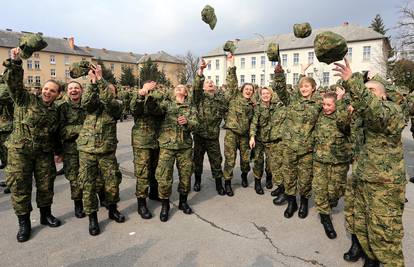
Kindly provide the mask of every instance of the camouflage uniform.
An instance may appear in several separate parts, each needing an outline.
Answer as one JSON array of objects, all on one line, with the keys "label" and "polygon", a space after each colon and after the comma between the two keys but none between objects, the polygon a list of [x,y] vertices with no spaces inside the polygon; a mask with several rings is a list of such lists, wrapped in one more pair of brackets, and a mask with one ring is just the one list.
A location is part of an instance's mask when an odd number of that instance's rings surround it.
[{"label": "camouflage uniform", "polygon": [[311,196],[311,187],[313,176],[313,163],[312,154],[314,142],[313,131],[321,109],[321,99],[317,94],[313,94],[309,100],[304,98],[300,93],[298,89],[290,94],[287,90],[285,84],[285,77],[283,73],[275,73],[275,82],[279,85],[274,88],[282,102],[287,106],[286,113],[286,118],[282,127],[283,137],[283,156],[282,171],[286,194],[294,197],[297,193],[307,199]]},{"label": "camouflage uniform", "polygon": [[82,96],[81,106],[87,113],[83,126],[76,141],[79,152],[79,162],[80,166],[79,173],[79,178],[83,191],[83,202],[84,210],[87,215],[94,213],[98,210],[98,204],[96,182],[99,174],[103,175],[105,190],[105,199],[109,205],[116,204],[119,200],[119,186],[122,177],[120,173],[115,153],[117,145],[116,124],[122,113],[121,104],[114,97],[108,88],[105,80],[101,79],[94,84],[90,84]]},{"label": "camouflage uniform", "polygon": [[158,161],[159,149],[157,140],[160,129],[160,123],[163,119],[162,112],[157,106],[156,102],[161,96],[158,92],[152,91],[145,97],[139,95],[137,91],[132,93],[132,98],[130,104],[130,109],[134,118],[134,125],[132,129],[131,140],[134,158],[134,173],[136,180],[136,191],[135,193],[137,198],[146,198],[148,195],[148,188],[151,182],[151,178],[155,179],[155,172]]},{"label": "camouflage uniform", "polygon": [[54,150],[59,148],[58,136],[57,132],[58,128],[58,114],[56,106],[53,103],[48,106],[44,103],[41,97],[28,93],[25,89],[23,83],[23,74],[22,61],[8,59],[3,63],[6,68],[4,75],[4,79],[8,86],[10,95],[15,104],[13,127],[13,131],[10,135],[6,143],[8,151],[8,164],[6,168],[6,182],[12,193],[11,199],[16,215],[22,215],[29,214],[32,210],[31,200],[32,184],[33,175],[37,186],[36,196],[36,201],[39,208],[51,206],[54,194],[53,189],[56,172],[54,161]]},{"label": "camouflage uniform", "polygon": [[404,207],[405,187],[406,183],[401,134],[405,126],[404,114],[400,106],[388,100],[380,100],[369,91],[364,84],[361,74],[353,74],[352,78],[348,80],[345,84],[357,98],[357,102],[363,107],[361,114],[364,125],[364,140],[356,166],[357,180],[355,191],[355,201],[354,214],[355,232],[364,251],[370,259],[376,259],[386,266],[404,266],[404,260],[402,248],[403,229],[402,218]]},{"label": "camouflage uniform", "polygon": [[336,102],[336,111],[328,115],[321,113],[316,124],[314,132],[315,143],[313,157],[313,173],[314,177],[312,183],[312,189],[314,193],[314,199],[316,207],[319,213],[329,215],[331,212],[331,207],[336,205],[339,199],[344,194],[345,186],[351,153],[350,143],[348,138],[350,133],[350,116],[347,111],[343,99]]},{"label": "camouflage uniform", "polygon": [[[242,173],[248,173],[250,170],[250,165],[249,163],[250,159],[249,136],[250,123],[253,117],[254,107],[253,102],[249,99],[244,98],[240,93],[235,93],[233,98],[230,101],[224,127],[226,130],[224,141],[224,152],[225,160],[223,174],[225,180],[231,180],[233,175],[233,171],[235,164],[237,149],[240,151],[240,165]],[[228,90],[235,92],[237,87],[236,67],[230,67],[227,76],[227,80]]]},{"label": "camouflage uniform", "polygon": [[14,104],[12,99],[10,96],[9,91],[6,84],[0,82],[0,159],[3,166],[7,165],[7,150],[5,144],[8,137],[11,133],[13,128],[13,120]]},{"label": "camouflage uniform", "polygon": [[[158,139],[160,150],[158,165],[156,171],[156,177],[158,184],[159,195],[160,199],[169,199],[172,192],[174,162],[176,161],[179,177],[178,192],[182,195],[189,195],[191,184],[191,177],[193,169],[192,155],[193,153],[191,131],[197,127],[196,110],[188,103],[181,104],[167,98],[159,103],[160,107],[165,115],[165,117],[161,124],[161,128],[160,135]],[[177,118],[180,116],[185,116],[187,120],[187,124],[183,125],[178,125]]]}]

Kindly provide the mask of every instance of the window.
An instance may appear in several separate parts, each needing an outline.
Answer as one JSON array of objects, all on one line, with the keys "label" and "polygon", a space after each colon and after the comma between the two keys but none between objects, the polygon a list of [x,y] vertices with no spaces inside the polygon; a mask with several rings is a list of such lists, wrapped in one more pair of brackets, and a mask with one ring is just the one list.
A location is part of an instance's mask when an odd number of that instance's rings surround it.
[{"label": "window", "polygon": [[35,76],[35,83],[38,85],[40,85],[41,82],[40,77],[41,76]]},{"label": "window", "polygon": [[65,55],[64,58],[64,63],[65,65],[69,65],[70,63],[69,58],[70,57]]},{"label": "window", "polygon": [[219,85],[219,76],[215,76],[215,81],[216,85]]},{"label": "window", "polygon": [[313,73],[309,72],[311,73],[307,73],[307,77],[313,78]]},{"label": "window", "polygon": [[371,47],[369,46],[364,46],[363,49],[363,61],[369,61],[370,59],[371,51]]},{"label": "window", "polygon": [[34,63],[35,68],[36,70],[40,70],[40,61],[35,60]]},{"label": "window", "polygon": [[251,83],[254,84],[256,83],[256,75],[252,74],[254,75],[251,75]]},{"label": "window", "polygon": [[211,80],[211,76],[208,76],[207,79],[210,80]]},{"label": "window", "polygon": [[245,68],[245,58],[241,58],[240,61],[240,68],[243,69]]},{"label": "window", "polygon": [[32,84],[33,82],[33,76],[28,76],[27,81],[28,84]]},{"label": "window", "polygon": [[329,72],[323,72],[323,85],[329,85]]},{"label": "window", "polygon": [[282,54],[282,66],[287,66],[287,62],[288,58],[287,60],[287,54]]},{"label": "window", "polygon": [[275,67],[276,65],[276,61],[272,61],[271,64],[272,67]]},{"label": "window", "polygon": [[54,55],[50,55],[50,64],[56,64],[55,57]]},{"label": "window", "polygon": [[33,68],[32,61],[33,60],[27,60],[27,69],[30,70]]},{"label": "window", "polygon": [[209,62],[207,66],[207,69],[210,70],[211,70],[211,62]]},{"label": "window", "polygon": [[110,66],[111,71],[113,72],[115,68],[115,67],[114,63],[111,63]]},{"label": "window", "polygon": [[299,63],[299,53],[294,53],[293,56],[293,65],[298,65]]},{"label": "window", "polygon": [[265,76],[266,75],[262,74],[260,76],[260,82],[261,86],[264,86],[265,84]]},{"label": "window", "polygon": [[244,84],[245,82],[245,75],[240,75],[240,84]]},{"label": "window", "polygon": [[252,57],[251,60],[251,68],[254,68],[252,69],[256,68],[256,57]]},{"label": "window", "polygon": [[299,74],[297,73],[293,73],[293,85],[294,85],[298,84],[299,80]]},{"label": "window", "polygon": [[51,77],[56,77],[56,70],[55,69],[51,69],[50,72]]},{"label": "window", "polygon": [[220,63],[218,59],[216,59],[215,62],[215,69],[218,70],[219,70],[220,64],[218,63]]},{"label": "window", "polygon": [[261,68],[265,68],[265,56],[261,56]]},{"label": "window", "polygon": [[310,64],[314,62],[314,52],[308,52],[308,63]]},{"label": "window", "polygon": [[352,61],[352,49],[350,46],[348,49],[347,58],[349,61]]},{"label": "window", "polygon": [[65,76],[66,78],[70,78],[70,71],[69,70],[65,70]]},{"label": "window", "polygon": [[34,53],[33,56],[35,58],[39,58],[39,56],[40,58],[39,53]]}]

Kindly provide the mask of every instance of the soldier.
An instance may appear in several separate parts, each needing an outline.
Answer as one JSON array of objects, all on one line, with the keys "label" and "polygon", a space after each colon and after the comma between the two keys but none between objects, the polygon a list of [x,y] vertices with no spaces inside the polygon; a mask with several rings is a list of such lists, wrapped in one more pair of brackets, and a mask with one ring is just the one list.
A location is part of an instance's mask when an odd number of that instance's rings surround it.
[{"label": "soldier", "polygon": [[361,115],[364,125],[364,140],[356,167],[358,176],[355,190],[354,225],[355,232],[366,256],[364,266],[377,266],[381,263],[385,266],[404,266],[404,260],[402,248],[403,229],[402,218],[404,207],[406,180],[401,135],[405,125],[405,119],[401,107],[388,99],[384,85],[376,81],[370,81],[364,84],[362,74],[358,73],[353,74],[348,62],[345,58],[345,65],[337,63],[334,69],[345,82],[346,89],[349,89],[354,99],[362,108]]},{"label": "soldier", "polygon": [[210,164],[212,175],[215,180],[216,190],[219,195],[224,195],[225,193],[222,184],[222,180],[223,174],[221,165],[222,163],[222,157],[220,149],[219,137],[220,133],[220,126],[226,110],[227,104],[223,93],[217,92],[216,87],[213,81],[204,77],[203,70],[207,67],[207,63],[202,59],[200,63],[200,66],[195,77],[193,87],[193,103],[197,110],[199,125],[193,134],[194,140],[194,156],[195,174],[194,191],[199,192],[201,189],[201,177],[203,169],[204,154],[207,153]]},{"label": "soldier", "polygon": [[108,209],[108,217],[113,220],[119,223],[124,223],[125,217],[117,210],[117,203],[119,200],[119,186],[122,176],[120,175],[119,168],[115,154],[118,140],[116,134],[116,123],[122,114],[121,104],[115,99],[116,95],[116,88],[112,85],[107,83],[102,77],[102,69],[99,65],[90,70],[88,74],[91,80],[90,84],[83,94],[81,101],[81,106],[86,112],[86,117],[78,138],[76,142],[79,153],[79,159],[80,165],[79,174],[79,178],[83,191],[83,201],[84,211],[89,217],[89,231],[90,235],[98,235],[100,232],[97,216],[98,204],[96,185],[97,178],[99,174],[103,176],[105,191],[105,197]]},{"label": "soldier", "polygon": [[241,95],[237,90],[237,81],[236,68],[234,65],[234,56],[229,53],[228,62],[227,84],[228,88],[227,90],[231,92],[232,97],[229,104],[224,127],[226,130],[224,141],[224,152],[225,160],[223,172],[225,183],[225,191],[228,196],[233,196],[234,194],[231,185],[237,152],[238,149],[240,152],[240,161],[242,186],[247,188],[248,184],[247,176],[250,169],[250,162],[249,134],[250,124],[253,117],[254,108],[254,104],[251,99],[254,93],[254,88],[252,83],[244,83],[241,88]]},{"label": "soldier", "polygon": [[[297,92],[289,94],[285,86],[279,86],[275,88],[280,99],[287,107],[286,116],[283,127],[284,136],[283,137],[284,148],[282,169],[285,192],[273,201],[276,205],[283,204],[286,198],[289,204],[284,213],[285,218],[291,218],[298,209],[296,198],[298,192],[300,196],[300,206],[298,214],[299,218],[306,218],[308,214],[308,200],[311,196],[312,172],[312,156],[314,140],[313,137],[313,131],[321,109],[320,99],[318,95],[314,93],[316,89],[316,83],[313,78],[304,76],[306,70],[311,64],[302,66],[302,77],[299,81],[299,87]],[[277,65],[275,71],[275,79],[280,80],[284,80],[284,74],[281,66]]]},{"label": "soldier", "polygon": [[174,161],[177,165],[179,178],[178,190],[179,194],[179,209],[186,214],[191,214],[192,210],[186,201],[191,188],[192,162],[192,142],[191,131],[197,127],[196,111],[186,99],[188,93],[185,85],[177,85],[174,90],[174,95],[170,98],[166,97],[158,103],[159,106],[165,116],[164,120],[162,121],[160,135],[158,139],[160,150],[158,165],[156,171],[156,178],[158,182],[158,188],[159,194],[162,204],[162,208],[160,214],[160,220],[165,223],[168,219],[170,206],[169,201],[172,190]]},{"label": "soldier", "polygon": [[11,53],[11,58],[2,63],[5,67],[4,79],[9,89],[10,96],[15,104],[13,130],[6,143],[8,154],[8,164],[6,168],[6,181],[12,192],[11,198],[12,204],[19,221],[19,229],[17,235],[18,242],[25,242],[30,238],[31,228],[30,213],[32,209],[31,201],[32,185],[32,176],[36,180],[36,201],[40,211],[40,223],[52,227],[59,227],[61,222],[51,214],[51,207],[53,199],[53,189],[56,172],[54,160],[54,152],[59,155],[58,128],[58,113],[54,102],[60,92],[60,85],[54,80],[47,81],[43,86],[40,97],[29,93],[23,87],[23,74],[22,61],[19,56],[21,48],[12,48]]},{"label": "soldier", "polygon": [[76,142],[84,122],[86,116],[86,112],[81,106],[81,98],[83,91],[81,84],[75,81],[72,81],[67,84],[67,90],[68,100],[61,103],[59,107],[60,127],[60,135],[62,142],[64,157],[64,169],[66,170],[65,177],[70,181],[71,198],[74,202],[74,208],[76,218],[82,218],[86,216],[83,210],[82,195],[82,191],[81,184],[79,180],[79,153]]},{"label": "soldier", "polygon": [[319,213],[321,222],[328,238],[333,239],[337,236],[330,217],[332,208],[337,206],[339,198],[343,196],[351,154],[349,139],[350,129],[350,116],[343,98],[345,92],[342,88],[338,87],[336,92],[325,92],[323,98],[323,111],[319,117],[314,130],[315,142],[313,157],[313,171],[314,177],[312,183],[312,189],[314,193],[314,199],[316,208]]},{"label": "soldier", "polygon": [[[160,123],[163,119],[162,112],[158,107],[156,103],[163,95],[156,91],[157,82],[151,81],[144,81],[142,89],[132,93],[132,98],[130,103],[130,107],[134,120],[134,124],[131,135],[131,141],[133,149],[134,159],[134,172],[136,180],[136,190],[135,194],[137,198],[138,208],[138,214],[144,219],[149,219],[153,216],[149,211],[146,204],[146,199],[148,196],[148,191],[150,184],[150,179],[155,176],[155,170],[157,165],[159,149],[157,140],[160,129]],[[154,188],[150,188],[150,192],[154,192]]]}]

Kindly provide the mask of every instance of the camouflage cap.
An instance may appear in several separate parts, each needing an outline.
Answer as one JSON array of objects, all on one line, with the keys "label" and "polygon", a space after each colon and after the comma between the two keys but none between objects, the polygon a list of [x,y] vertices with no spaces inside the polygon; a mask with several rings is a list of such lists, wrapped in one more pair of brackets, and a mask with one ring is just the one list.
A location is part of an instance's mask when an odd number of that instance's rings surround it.
[{"label": "camouflage cap", "polygon": [[223,50],[226,52],[230,52],[231,54],[235,54],[234,53],[237,48],[234,42],[232,41],[227,41],[223,47]]},{"label": "camouflage cap", "polygon": [[36,33],[37,34],[27,34],[21,37],[19,43],[19,48],[21,49],[20,56],[22,59],[26,59],[30,58],[33,53],[39,51],[40,51],[49,45],[47,43],[40,34]]},{"label": "camouflage cap", "polygon": [[271,42],[272,43],[269,43],[267,50],[267,54],[269,61],[280,61],[279,50],[279,45],[275,43]]},{"label": "camouflage cap", "polygon": [[330,64],[337,61],[342,60],[347,53],[348,49],[346,41],[341,35],[334,33],[330,31],[324,31],[326,32],[319,33],[316,37],[314,41],[314,48],[317,59],[321,62],[328,64]]},{"label": "camouflage cap", "polygon": [[295,37],[300,38],[305,38],[309,36],[312,32],[312,29],[310,24],[308,23],[302,23],[300,24],[294,24],[293,29]]},{"label": "camouflage cap", "polygon": [[70,76],[74,79],[84,76],[88,75],[91,65],[89,61],[83,60],[82,61],[73,63],[70,68]]},{"label": "camouflage cap", "polygon": [[214,11],[214,8],[209,5],[206,5],[201,12],[202,20],[210,26],[211,30],[213,30],[214,29],[217,22],[217,18]]}]

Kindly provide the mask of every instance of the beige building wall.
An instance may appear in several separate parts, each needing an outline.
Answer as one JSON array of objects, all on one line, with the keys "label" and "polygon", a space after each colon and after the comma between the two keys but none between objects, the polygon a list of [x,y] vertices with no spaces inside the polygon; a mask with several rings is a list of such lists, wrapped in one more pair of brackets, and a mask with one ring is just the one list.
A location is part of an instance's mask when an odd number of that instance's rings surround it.
[{"label": "beige building wall", "polygon": [[[138,77],[139,72],[138,65],[133,63],[125,63],[121,62],[111,61],[102,60],[106,68],[111,70],[118,82],[119,82],[122,72],[122,67],[124,66],[128,66],[132,68],[133,69],[133,73],[135,77]],[[97,64],[98,59],[93,58],[92,61],[93,64]]]}]

